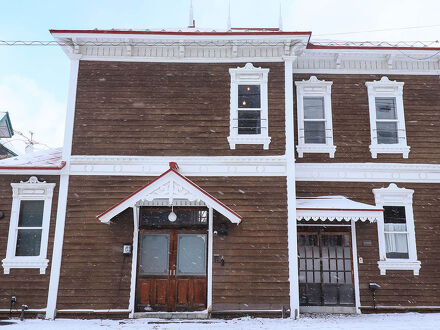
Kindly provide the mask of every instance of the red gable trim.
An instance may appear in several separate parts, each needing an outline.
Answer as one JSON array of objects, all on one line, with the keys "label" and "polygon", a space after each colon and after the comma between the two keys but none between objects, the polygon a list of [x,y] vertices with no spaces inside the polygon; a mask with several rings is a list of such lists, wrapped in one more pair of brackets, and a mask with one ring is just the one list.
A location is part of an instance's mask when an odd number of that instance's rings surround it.
[{"label": "red gable trim", "polygon": [[214,36],[231,35],[307,35],[311,36],[312,32],[297,32],[269,31],[257,31],[235,32],[205,32],[175,31],[139,31],[117,30],[58,30],[52,29],[48,31],[52,34],[70,33],[83,34],[126,34],[149,35],[210,35]]},{"label": "red gable trim", "polygon": [[65,167],[66,163],[65,161],[62,161],[60,165],[58,166],[0,166],[0,169],[15,170],[59,170]]},{"label": "red gable trim", "polygon": [[236,216],[241,220],[243,218],[231,209],[221,202],[202,189],[184,176],[179,173],[173,169],[171,168],[165,172],[144,186],[137,190],[133,193],[124,199],[96,217],[98,219],[108,213],[115,208],[120,205],[133,196],[164,176],[170,172],[172,172],[176,174],[208,197],[215,202],[219,204],[230,212]]}]

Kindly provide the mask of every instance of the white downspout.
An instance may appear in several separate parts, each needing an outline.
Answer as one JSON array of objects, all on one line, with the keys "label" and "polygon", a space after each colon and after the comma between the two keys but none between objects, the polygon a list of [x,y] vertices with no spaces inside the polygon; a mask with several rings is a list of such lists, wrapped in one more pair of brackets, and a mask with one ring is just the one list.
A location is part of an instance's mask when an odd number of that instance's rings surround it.
[{"label": "white downspout", "polygon": [[212,263],[213,255],[213,208],[209,206],[209,221],[208,242],[208,262],[207,295],[207,307],[208,313],[211,313],[212,309],[212,271],[213,261]]}]

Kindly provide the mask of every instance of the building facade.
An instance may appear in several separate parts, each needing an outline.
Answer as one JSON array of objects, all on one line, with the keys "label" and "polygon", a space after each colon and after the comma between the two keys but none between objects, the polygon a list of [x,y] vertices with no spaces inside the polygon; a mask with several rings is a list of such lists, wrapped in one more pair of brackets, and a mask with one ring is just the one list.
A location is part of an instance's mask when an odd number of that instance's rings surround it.
[{"label": "building facade", "polygon": [[274,29],[206,31],[190,28],[179,31],[59,30],[50,31],[72,62],[64,147],[34,154],[32,159],[17,157],[0,162],[1,211],[5,214],[0,222],[2,261],[0,308],[3,313],[26,303],[32,313],[45,313],[47,318],[65,315],[103,315],[141,317],[161,312],[178,313],[197,312],[199,316],[250,313],[298,315],[302,312],[372,312],[380,310],[435,310],[439,308],[440,279],[437,275],[440,228],[437,219],[440,170],[435,140],[440,139],[439,100],[440,92],[438,50],[429,47],[310,43],[310,32],[286,32]]}]

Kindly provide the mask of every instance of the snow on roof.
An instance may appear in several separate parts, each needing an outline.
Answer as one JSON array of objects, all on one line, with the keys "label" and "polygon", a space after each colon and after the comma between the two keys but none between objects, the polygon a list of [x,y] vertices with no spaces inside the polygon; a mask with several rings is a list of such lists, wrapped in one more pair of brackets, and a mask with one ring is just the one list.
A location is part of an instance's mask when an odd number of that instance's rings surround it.
[{"label": "snow on roof", "polygon": [[8,112],[4,112],[0,111],[0,138],[8,138],[12,137],[13,133],[13,131]]},{"label": "snow on roof", "polygon": [[311,219],[315,221],[319,220],[340,221],[360,220],[363,221],[369,220],[371,222],[377,221],[383,215],[383,209],[379,207],[354,201],[342,196],[319,196],[321,197],[302,198],[296,199],[297,216],[297,220],[309,220]]},{"label": "snow on roof", "polygon": [[46,168],[63,168],[62,155],[62,148],[54,148],[56,149],[51,149],[39,151],[10,158],[5,159],[0,161],[0,168],[13,168],[20,167],[27,168],[31,167]]}]

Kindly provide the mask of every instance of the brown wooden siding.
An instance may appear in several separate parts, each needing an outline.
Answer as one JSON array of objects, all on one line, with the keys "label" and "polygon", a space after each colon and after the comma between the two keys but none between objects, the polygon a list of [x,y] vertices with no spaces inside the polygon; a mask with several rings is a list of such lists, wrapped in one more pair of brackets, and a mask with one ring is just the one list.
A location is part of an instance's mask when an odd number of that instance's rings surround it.
[{"label": "brown wooden siding", "polygon": [[[377,159],[373,159],[369,150],[370,140],[370,123],[367,87],[365,85],[366,81],[380,80],[383,75],[316,75],[320,80],[333,81],[331,98],[332,102],[333,134],[336,148],[335,158],[331,159],[327,154],[304,154],[304,158],[297,158],[297,162],[388,162],[411,163],[440,163],[440,157],[440,115],[440,81],[436,75],[428,76],[402,75],[388,75],[389,79],[404,82],[403,95],[407,142],[411,149],[408,159],[403,159],[402,154],[378,154]],[[314,74],[294,74],[294,81],[307,80]],[[295,104],[295,141],[297,141],[296,108]],[[296,105],[296,88],[294,87],[295,101]]]},{"label": "brown wooden siding", "polygon": [[[48,244],[47,257],[49,260],[49,264],[46,270],[45,274],[40,274],[40,269],[11,269],[9,274],[3,274],[3,268],[0,269],[0,309],[9,309],[11,296],[17,296],[17,308],[24,304],[28,305],[30,309],[40,309],[46,307],[53,245],[53,240],[56,218],[58,195],[59,178],[56,176],[37,176],[40,181],[45,181],[49,183],[56,183],[53,196]],[[31,175],[0,175],[0,211],[4,212],[4,218],[0,220],[0,255],[1,259],[5,258],[7,246],[12,202],[12,188],[10,184],[28,180]]]},{"label": "brown wooden siding", "polygon": [[[440,257],[438,251],[440,251],[440,223],[437,218],[440,213],[440,184],[413,184],[405,183],[397,186],[414,190],[413,203],[417,251],[418,259],[421,263],[420,276],[414,276],[412,271],[388,271],[385,276],[379,274],[377,263],[379,256],[376,224],[358,222],[356,226],[358,255],[363,258],[363,264],[359,264],[359,273],[361,300],[361,306],[372,306],[372,297],[368,287],[369,282],[376,282],[382,287],[376,292],[377,305],[388,306],[440,306],[440,300]],[[372,189],[386,187],[390,184],[380,183],[326,182],[297,182],[297,195],[301,197],[332,195],[343,195],[353,200],[374,205],[375,203]],[[371,241],[372,246],[365,246],[363,241]]]},{"label": "brown wooden siding", "polygon": [[[240,225],[229,224],[229,236],[216,236],[214,242],[214,253],[224,255],[225,263],[223,267],[218,263],[213,264],[213,306],[215,310],[234,309],[277,309],[289,303],[287,234],[286,209],[286,185],[284,177],[271,178],[245,177],[211,177],[207,178],[194,177],[189,178],[244,217],[243,221]],[[128,308],[131,270],[131,257],[122,257],[122,243],[132,242],[132,210],[125,211],[110,225],[103,224],[96,220],[96,216],[153,179],[142,177],[72,176],[70,180],[66,226],[58,303],[58,309],[67,308]]]},{"label": "brown wooden siding", "polygon": [[244,63],[207,64],[173,63],[146,63],[81,61],[79,70],[72,155],[121,155],[140,156],[187,155],[196,156],[219,155],[277,155],[284,154],[285,146],[284,85],[284,63],[254,63],[254,65],[270,69],[268,85],[269,111],[269,135],[272,139],[269,150],[263,150],[262,145],[237,145],[237,150],[230,150],[227,139],[229,135],[230,91],[230,81],[229,68],[243,67]]}]

